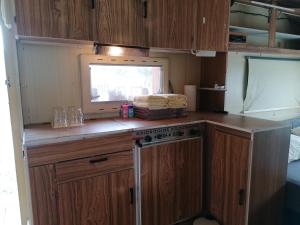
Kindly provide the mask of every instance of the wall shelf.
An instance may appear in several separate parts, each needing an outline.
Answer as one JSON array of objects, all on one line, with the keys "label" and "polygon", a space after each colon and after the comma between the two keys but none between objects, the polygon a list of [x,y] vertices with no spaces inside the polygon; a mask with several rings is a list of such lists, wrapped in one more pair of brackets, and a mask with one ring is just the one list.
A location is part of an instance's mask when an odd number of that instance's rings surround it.
[{"label": "wall shelf", "polygon": [[200,87],[199,89],[198,87],[198,90],[203,91],[210,91],[223,92],[227,91],[227,89],[213,88],[204,87]]},{"label": "wall shelf", "polygon": [[272,48],[260,46],[246,45],[235,44],[229,43],[229,47],[228,50],[232,52],[248,52],[259,53],[264,54],[262,53],[269,54],[278,54],[295,55],[300,55],[300,50],[290,49],[276,48]]},{"label": "wall shelf", "polygon": [[[251,28],[235,26],[230,26],[230,31],[237,32],[239,32],[247,34],[250,36],[254,36],[265,37],[267,38],[269,34],[268,30],[264,30]],[[300,35],[294,34],[290,34],[286,33],[276,32],[276,39],[285,40],[300,40]]]}]

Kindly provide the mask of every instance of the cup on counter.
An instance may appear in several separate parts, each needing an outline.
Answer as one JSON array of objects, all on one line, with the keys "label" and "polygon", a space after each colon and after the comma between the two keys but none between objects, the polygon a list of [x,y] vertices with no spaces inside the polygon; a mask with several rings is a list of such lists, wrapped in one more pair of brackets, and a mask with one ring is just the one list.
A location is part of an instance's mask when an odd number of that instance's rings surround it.
[{"label": "cup on counter", "polygon": [[80,107],[71,106],[66,109],[66,107],[55,107],[53,110],[53,116],[52,127],[55,128],[64,128],[69,127],[82,126],[84,121],[82,110]]},{"label": "cup on counter", "polygon": [[68,127],[72,127],[79,126],[83,125],[83,116],[82,109],[79,107],[72,106],[68,108]]},{"label": "cup on counter", "polygon": [[68,126],[67,111],[65,107],[55,107],[53,110],[53,116],[52,127],[55,128],[66,128]]}]

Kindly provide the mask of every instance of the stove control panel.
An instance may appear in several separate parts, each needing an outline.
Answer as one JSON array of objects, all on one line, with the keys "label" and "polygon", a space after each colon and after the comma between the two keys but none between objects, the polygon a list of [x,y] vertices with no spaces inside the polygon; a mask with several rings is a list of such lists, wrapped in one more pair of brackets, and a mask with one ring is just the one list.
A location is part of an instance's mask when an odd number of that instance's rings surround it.
[{"label": "stove control panel", "polygon": [[203,135],[203,125],[199,124],[190,124],[188,125],[173,126],[167,127],[150,129],[137,131],[134,134],[134,139],[139,142],[139,144],[143,145],[147,145],[177,140],[192,138],[199,137]]}]

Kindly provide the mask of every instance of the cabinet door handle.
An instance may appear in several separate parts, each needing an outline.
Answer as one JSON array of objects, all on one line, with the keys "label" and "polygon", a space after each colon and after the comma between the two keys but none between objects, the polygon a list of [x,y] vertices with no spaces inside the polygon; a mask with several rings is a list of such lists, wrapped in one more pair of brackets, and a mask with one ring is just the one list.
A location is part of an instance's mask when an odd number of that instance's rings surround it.
[{"label": "cabinet door handle", "polygon": [[143,15],[144,13],[144,18],[147,18],[148,14],[148,4],[147,0],[143,0],[143,5],[144,11]]},{"label": "cabinet door handle", "polygon": [[130,190],[130,204],[133,205],[134,203],[135,198],[134,197],[134,188],[130,188],[129,192]]},{"label": "cabinet door handle", "polygon": [[95,8],[96,3],[94,2],[97,0],[91,0],[91,5],[92,9],[96,9]]},{"label": "cabinet door handle", "polygon": [[88,161],[92,164],[94,164],[103,162],[108,161],[108,159],[106,156],[105,158],[95,159]]},{"label": "cabinet door handle", "polygon": [[245,190],[243,189],[242,188],[239,192],[239,205],[242,206],[244,205],[245,201]]}]

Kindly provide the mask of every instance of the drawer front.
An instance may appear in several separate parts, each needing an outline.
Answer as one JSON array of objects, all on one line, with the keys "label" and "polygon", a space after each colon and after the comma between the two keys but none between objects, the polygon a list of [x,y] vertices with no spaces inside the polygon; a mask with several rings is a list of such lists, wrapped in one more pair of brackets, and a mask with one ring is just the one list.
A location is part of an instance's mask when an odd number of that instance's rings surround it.
[{"label": "drawer front", "polygon": [[81,158],[85,158],[95,156],[95,155],[110,154],[125,151],[133,150],[132,134],[133,133],[129,132],[124,133],[112,134],[95,138],[90,138],[76,141],[72,141],[63,143],[52,144],[34,147],[27,149],[26,153],[28,158],[29,167],[45,165],[74,160]]},{"label": "drawer front", "polygon": [[122,170],[130,168],[133,168],[134,164],[133,159],[133,151],[128,151],[126,152],[117,153],[111,154],[103,155],[92,157],[64,162],[56,164],[56,175],[58,182],[62,182],[70,180],[79,179],[83,177],[88,177],[99,174],[104,173],[108,173]]}]

